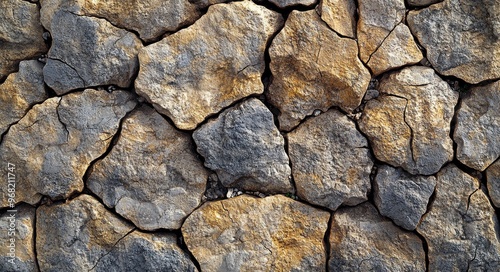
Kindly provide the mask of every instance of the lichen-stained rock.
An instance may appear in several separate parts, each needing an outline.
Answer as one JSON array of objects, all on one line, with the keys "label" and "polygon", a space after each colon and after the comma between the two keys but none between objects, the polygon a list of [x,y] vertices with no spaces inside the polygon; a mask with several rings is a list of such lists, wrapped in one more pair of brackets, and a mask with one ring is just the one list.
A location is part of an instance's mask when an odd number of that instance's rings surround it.
[{"label": "lichen-stained rock", "polygon": [[[103,91],[87,90],[83,92],[74,93],[61,97],[50,98],[41,104],[34,106],[17,124],[13,125],[5,136],[0,146],[0,156],[2,161],[15,164],[18,170],[16,180],[16,202],[37,203],[43,194],[55,199],[66,198],[75,192],[81,191],[84,185],[82,179],[84,174],[90,163],[105,152],[119,126],[120,119],[137,104],[132,94],[124,91],[116,91],[110,94]],[[2,208],[8,206],[7,197],[1,199]],[[6,194],[7,186],[0,187],[2,194]],[[2,168],[0,174],[7,177],[6,169]]]},{"label": "lichen-stained rock", "polygon": [[377,207],[381,214],[393,220],[394,223],[408,230],[414,230],[417,226],[422,216],[427,211],[427,205],[436,185],[436,179],[432,176],[413,176],[405,172],[399,168],[397,169],[387,165],[383,165],[378,168],[374,184],[374,200]]},{"label": "lichen-stained rock", "polygon": [[194,144],[189,134],[178,131],[172,126],[159,114],[149,107],[143,107],[133,113],[124,120],[119,139],[109,154],[102,160],[96,163],[87,182],[88,187],[103,200],[107,206],[114,207],[117,213],[130,220],[141,229],[152,230],[160,228],[169,229],[178,229],[187,215],[199,206],[203,194],[205,190],[209,172],[203,167],[203,163],[196,157]]},{"label": "lichen-stained rock", "polygon": [[330,214],[281,195],[259,198],[243,195],[231,199],[206,203],[187,218],[182,228],[183,237],[188,248],[199,263],[203,271],[324,271],[326,262],[325,249],[323,245],[323,240],[327,227]]},{"label": "lichen-stained rock", "polygon": [[264,89],[261,78],[265,68],[264,52],[269,39],[281,27],[283,19],[281,15],[256,4],[251,1],[244,1],[214,5],[209,8],[207,14],[202,17],[191,26],[167,37],[160,41],[146,47],[139,53],[140,69],[135,85],[137,93],[152,103],[158,111],[170,117],[179,129],[193,129],[208,116],[214,114],[238,100],[253,94],[261,94]]},{"label": "lichen-stained rock", "polygon": [[458,100],[458,93],[454,92],[430,67],[413,66],[393,73],[383,78],[380,82],[379,90],[382,95],[376,99],[368,101],[359,122],[360,129],[366,134],[371,143],[375,156],[380,160],[386,162],[395,167],[402,167],[412,174],[430,175],[439,171],[443,164],[453,159],[453,144],[450,138],[450,125],[454,112],[454,108]]},{"label": "lichen-stained rock", "polygon": [[369,203],[365,203],[354,207],[345,207],[340,209],[334,213],[331,225],[331,230],[329,239],[330,245],[330,257],[328,265],[330,271],[425,271],[425,254],[422,242],[417,235],[400,229],[389,220],[379,215],[375,207]]},{"label": "lichen-stained rock", "polygon": [[471,88],[468,96],[462,99],[458,112],[456,125],[453,138],[457,145],[457,152],[456,156],[458,160],[467,166],[480,171],[484,170],[500,156],[500,80],[483,86]]},{"label": "lichen-stained rock", "polygon": [[2,242],[2,246],[0,249],[0,271],[8,271],[25,272],[38,271],[37,267],[35,251],[35,208],[27,205],[19,206],[8,210],[16,210],[16,212],[12,212],[4,211],[0,216],[0,227],[2,231],[0,233],[0,239]]},{"label": "lichen-stained rock", "polygon": [[296,6],[311,6],[315,4],[316,4],[317,0],[266,0],[274,4],[280,8],[286,8]]},{"label": "lichen-stained rock", "polygon": [[0,3],[0,64],[0,79],[17,70],[17,65],[21,60],[33,58],[46,52],[47,47],[42,37],[43,29],[40,23],[40,15],[39,10],[36,4],[21,0],[2,0]]},{"label": "lichen-stained rock", "polygon": [[208,121],[193,133],[193,138],[196,143],[198,152],[205,158],[205,166],[215,171],[224,186],[237,188],[245,190],[269,193],[284,193],[293,191],[289,178],[291,174],[288,157],[285,151],[283,138],[275,126],[272,113],[257,99],[249,99],[225,111],[216,119]]},{"label": "lichen-stained rock", "polygon": [[45,81],[56,93],[60,95],[74,89],[105,85],[114,85],[124,88],[129,87],[138,68],[138,52],[142,45],[139,39],[133,34],[125,30],[117,28],[103,19],[77,15],[61,10],[54,14],[51,24],[52,45],[48,53],[48,60],[43,70]]},{"label": "lichen-stained rock", "polygon": [[497,161],[488,168],[486,172],[487,182],[487,186],[489,195],[492,202],[497,208],[500,208],[500,161]]},{"label": "lichen-stained rock", "polygon": [[480,182],[462,171],[453,165],[449,165],[438,173],[437,177],[436,196],[430,210],[423,218],[417,230],[426,240],[428,245],[429,271],[500,271],[500,244],[498,234],[498,219],[486,196],[480,188]]},{"label": "lichen-stained rock", "polygon": [[356,42],[352,39],[339,37],[336,33],[330,30],[315,11],[311,10],[306,12],[292,11],[284,27],[273,41],[269,51],[271,60],[270,68],[274,78],[267,95],[270,102],[280,110],[279,120],[281,129],[290,130],[297,125],[305,116],[310,115],[317,109],[325,111],[334,106],[338,106],[349,113],[359,106],[368,86],[370,79],[370,73],[359,60]]},{"label": "lichen-stained rock", "polygon": [[408,5],[412,6],[413,7],[421,7],[428,6],[435,3],[441,2],[444,0],[407,0]]},{"label": "lichen-stained rock", "polygon": [[447,0],[424,9],[411,11],[408,16],[409,27],[427,51],[427,58],[439,74],[454,76],[474,84],[487,80],[500,78],[500,2],[496,0]]},{"label": "lichen-stained rock", "polygon": [[373,164],[368,146],[368,141],[356,128],[354,122],[336,110],[331,110],[316,117],[307,120],[296,129],[288,134],[290,158],[292,163],[292,171],[297,191],[297,195],[308,202],[335,210],[342,204],[349,205],[356,205],[368,199],[367,195],[370,190],[370,175]]},{"label": "lichen-stained rock", "polygon": [[19,72],[15,73],[9,75],[4,83],[0,85],[0,134],[3,134],[8,128],[12,124],[20,120],[33,105],[41,102],[48,98],[47,94],[44,87],[43,76],[42,70],[43,66],[40,62],[33,60],[29,61],[22,61],[19,65]]},{"label": "lichen-stained rock", "polygon": [[328,26],[341,35],[352,38],[356,38],[356,22],[355,18],[356,10],[356,4],[354,0],[322,0],[318,6],[317,10],[320,15],[322,20],[327,23]]}]

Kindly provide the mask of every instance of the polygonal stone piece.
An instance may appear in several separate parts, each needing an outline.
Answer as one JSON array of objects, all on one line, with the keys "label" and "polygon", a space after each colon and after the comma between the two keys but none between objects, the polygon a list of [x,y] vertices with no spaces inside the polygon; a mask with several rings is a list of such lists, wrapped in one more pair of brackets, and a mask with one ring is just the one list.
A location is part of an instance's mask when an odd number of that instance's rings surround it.
[{"label": "polygonal stone piece", "polygon": [[356,22],[355,18],[356,10],[356,4],[354,0],[322,0],[318,6],[317,10],[320,15],[322,20],[326,22],[328,26],[341,35],[352,38],[356,38]]}]

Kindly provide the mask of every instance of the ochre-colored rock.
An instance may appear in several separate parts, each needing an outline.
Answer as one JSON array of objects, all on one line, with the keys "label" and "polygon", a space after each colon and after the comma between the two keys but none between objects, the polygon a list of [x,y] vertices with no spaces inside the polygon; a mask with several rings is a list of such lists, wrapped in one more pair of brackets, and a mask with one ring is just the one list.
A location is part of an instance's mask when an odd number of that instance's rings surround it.
[{"label": "ochre-colored rock", "polygon": [[355,18],[356,10],[356,2],[353,0],[322,0],[318,6],[317,10],[320,15],[322,20],[327,23],[327,25],[339,34],[347,37],[354,38],[356,37],[356,22]]}]

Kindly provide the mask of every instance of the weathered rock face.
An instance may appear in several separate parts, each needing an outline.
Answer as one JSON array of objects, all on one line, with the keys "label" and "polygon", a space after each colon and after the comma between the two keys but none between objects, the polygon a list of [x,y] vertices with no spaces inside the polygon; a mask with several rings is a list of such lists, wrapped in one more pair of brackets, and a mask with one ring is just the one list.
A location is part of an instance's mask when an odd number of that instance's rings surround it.
[{"label": "weathered rock face", "polygon": [[259,199],[244,195],[232,199],[206,203],[187,218],[182,228],[186,244],[199,263],[203,271],[324,271],[326,259],[323,241],[330,216],[328,212],[322,211],[280,195]]},{"label": "weathered rock face", "polygon": [[318,0],[265,0],[271,3],[272,3],[280,8],[284,8],[296,6],[310,6],[314,5],[317,1]]},{"label": "weathered rock face", "polygon": [[289,179],[291,172],[289,165],[289,160],[284,148],[284,140],[275,126],[272,113],[258,99],[250,99],[223,112],[217,119],[208,121],[192,134],[199,153],[205,158],[205,166],[215,171],[223,185],[227,187],[233,187],[245,190],[264,192],[268,193],[287,192],[293,192]]},{"label": "weathered rock face", "polygon": [[264,51],[267,43],[271,36],[281,27],[283,19],[281,15],[249,1],[244,1],[211,6],[206,15],[201,18],[193,25],[165,38],[159,42],[145,47],[139,55],[140,67],[139,75],[135,83],[137,93],[145,97],[162,113],[170,117],[179,129],[193,129],[208,116],[217,112],[234,102],[249,95],[263,93],[261,78],[265,68]]},{"label": "weathered rock face", "polygon": [[355,207],[343,208],[334,213],[331,225],[331,230],[329,241],[331,246],[330,250],[329,271],[425,271],[425,255],[422,242],[415,234],[401,230],[390,221],[379,215],[375,207],[368,203],[364,203]]},{"label": "weathered rock face", "polygon": [[500,78],[500,31],[500,3],[496,0],[486,0],[478,2],[473,0],[448,0],[421,10],[411,11],[408,16],[408,24],[420,42],[427,49],[427,57],[433,66],[440,74],[456,76],[470,83],[478,83],[485,80]]},{"label": "weathered rock face", "polygon": [[110,153],[103,160],[96,163],[87,182],[88,187],[103,200],[106,205],[115,208],[118,213],[130,220],[141,229],[152,230],[160,228],[173,229],[178,229],[187,215],[193,211],[200,204],[209,174],[194,152],[194,144],[188,134],[177,131],[161,116],[149,107],[142,107],[124,120],[120,137]]},{"label": "weathered rock face", "polygon": [[342,204],[349,205],[355,205],[367,200],[367,195],[370,190],[370,175],[373,164],[367,141],[356,128],[354,122],[334,109],[311,119],[307,120],[296,129],[288,134],[290,158],[292,163],[292,171],[297,191],[297,195],[308,202],[335,210]]},{"label": "weathered rock face", "polygon": [[490,198],[493,204],[494,205],[498,208],[500,208],[500,161],[497,161],[488,168],[486,172],[487,178],[487,187],[489,195]]},{"label": "weathered rock face", "polygon": [[[133,96],[129,93],[122,91],[116,91],[110,94],[103,91],[88,90],[49,99],[39,105],[35,105],[17,124],[13,125],[5,136],[0,146],[0,156],[3,161],[12,163],[19,166],[16,189],[16,203],[23,202],[34,204],[38,202],[43,194],[56,199],[66,198],[75,192],[81,191],[83,187],[82,178],[90,163],[104,153],[117,130],[121,118],[135,107],[136,103]],[[2,207],[8,206],[7,198],[2,198]],[[6,169],[2,168],[0,172],[3,176],[7,177]],[[7,187],[0,188],[2,193],[6,193]]]},{"label": "weathered rock face", "polygon": [[280,32],[273,41],[269,51],[271,60],[270,68],[274,78],[267,95],[270,102],[280,110],[279,120],[281,129],[290,130],[297,125],[305,116],[310,115],[317,109],[325,111],[332,106],[338,106],[349,113],[359,106],[370,81],[370,74],[358,59],[357,54],[356,42],[352,39],[342,38],[328,28],[315,11],[309,11],[305,12],[293,11],[288,18],[284,28]]},{"label": "weathered rock face", "polygon": [[483,171],[500,156],[500,80],[483,86],[471,88],[470,94],[461,101],[457,116],[457,121],[453,137],[457,145],[457,159],[464,164],[479,171]]},{"label": "weathered rock face", "polygon": [[381,80],[379,90],[384,95],[368,102],[359,123],[360,128],[367,136],[372,144],[374,153],[377,158],[396,167],[402,167],[412,174],[430,175],[435,173],[447,162],[453,159],[453,148],[452,141],[449,137],[450,133],[450,124],[458,98],[458,93],[452,91],[448,84],[437,76],[432,69],[425,67],[413,66],[391,74]]},{"label": "weathered rock face", "polygon": [[397,169],[386,165],[379,167],[375,178],[374,189],[374,201],[381,215],[385,216],[393,220],[394,223],[408,230],[414,230],[417,226],[422,216],[427,211],[427,205],[436,185],[436,179],[432,176],[413,176],[405,172],[401,169]]},{"label": "weathered rock face", "polygon": [[317,10],[320,15],[322,20],[327,23],[327,25],[339,34],[347,37],[354,38],[356,37],[356,23],[355,19],[356,9],[356,4],[354,0],[322,0]]},{"label": "weathered rock face", "polygon": [[454,165],[450,165],[439,172],[437,178],[436,197],[429,212],[425,215],[417,230],[427,240],[429,251],[429,271],[465,271],[469,269],[475,271],[498,271],[500,267],[500,244],[498,236],[498,219],[486,196],[480,188],[480,182],[463,172]]}]

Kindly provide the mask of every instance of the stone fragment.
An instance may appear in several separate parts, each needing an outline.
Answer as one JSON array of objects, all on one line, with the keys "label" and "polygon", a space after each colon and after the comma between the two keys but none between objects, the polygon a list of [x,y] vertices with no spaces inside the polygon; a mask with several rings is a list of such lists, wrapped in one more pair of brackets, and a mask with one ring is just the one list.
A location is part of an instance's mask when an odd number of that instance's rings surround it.
[{"label": "stone fragment", "polygon": [[326,262],[325,250],[323,240],[327,227],[330,214],[281,195],[277,195],[264,198],[255,198],[247,195],[243,195],[226,200],[207,202],[189,216],[182,227],[182,232],[187,246],[201,266],[201,271],[324,271]]},{"label": "stone fragment", "polygon": [[356,128],[355,124],[344,115],[333,109],[325,113],[305,121],[296,129],[288,134],[289,152],[292,165],[292,171],[297,191],[297,195],[310,203],[323,206],[335,211],[341,205],[356,205],[368,199],[367,195],[371,188],[369,176],[373,165],[367,140]]},{"label": "stone fragment", "polygon": [[257,99],[250,99],[235,106],[225,111],[217,118],[209,121],[194,132],[193,137],[196,143],[198,152],[205,158],[205,166],[215,171],[223,185],[227,187],[234,187],[239,189],[269,193],[284,193],[294,191],[290,182],[291,170],[289,164],[289,159],[284,148],[284,140],[279,131],[275,126],[272,113]]},{"label": "stone fragment", "polygon": [[390,74],[380,81],[379,90],[382,95],[375,99],[368,101],[359,122],[360,128],[370,141],[375,155],[379,160],[386,162],[395,167],[401,167],[412,174],[429,175],[436,173],[447,162],[453,159],[453,143],[450,137],[450,125],[454,112],[454,108],[458,100],[458,93],[454,92],[430,67],[412,66]]},{"label": "stone fragment", "polygon": [[288,8],[296,6],[311,6],[315,4],[316,4],[317,0],[266,0],[281,8]]},{"label": "stone fragment", "polygon": [[407,2],[410,6],[415,7],[421,7],[428,6],[435,3],[441,2],[444,0],[407,0]]},{"label": "stone fragment", "polygon": [[356,23],[355,16],[357,7],[354,0],[322,0],[318,6],[317,10],[320,15],[322,20],[331,28],[339,34],[343,36],[349,37],[354,39],[356,36]]},{"label": "stone fragment", "polygon": [[429,211],[423,218],[417,230],[426,240],[428,245],[429,271],[500,271],[500,244],[498,236],[498,219],[486,196],[480,187],[480,182],[476,179],[463,172],[454,165],[449,165],[440,171],[437,176],[436,197]]},{"label": "stone fragment", "polygon": [[498,208],[500,208],[500,161],[497,161],[488,168],[486,172],[487,180],[487,187],[490,198],[493,204],[494,205]]},{"label": "stone fragment", "polygon": [[9,75],[4,83],[0,85],[0,134],[3,134],[8,128],[12,124],[20,120],[33,105],[41,102],[48,98],[47,94],[44,87],[43,76],[42,70],[43,66],[40,62],[33,60],[29,61],[22,61],[19,65],[19,72],[15,73]]},{"label": "stone fragment", "polygon": [[194,144],[189,134],[178,131],[173,127],[158,113],[154,109],[144,106],[127,117],[123,123],[120,137],[109,154],[102,160],[95,164],[87,182],[88,187],[103,200],[104,204],[116,210],[121,215],[130,220],[141,229],[150,230],[161,228],[168,229],[178,229],[187,215],[200,205],[201,198],[205,190],[209,172],[203,167],[203,163],[196,156]]},{"label": "stone fragment", "polygon": [[436,179],[432,176],[413,176],[409,174],[401,169],[397,169],[387,165],[379,166],[375,179],[374,186],[374,201],[381,215],[385,216],[393,220],[395,224],[409,230],[414,230],[417,226],[422,216],[427,211],[427,205],[436,185]]},{"label": "stone fragment", "polygon": [[475,84],[487,80],[500,78],[500,31],[500,3],[496,0],[448,0],[423,9],[410,11],[407,20],[412,32],[418,39],[421,45],[425,47],[427,52],[427,57],[435,70],[441,74],[460,78],[467,82]]},{"label": "stone fragment", "polygon": [[[87,90],[83,92],[72,93],[62,97],[56,97],[48,99],[41,104],[34,106],[17,124],[13,125],[5,136],[0,146],[0,157],[2,161],[15,164],[18,168],[16,179],[16,203],[23,202],[34,204],[38,202],[43,194],[53,199],[66,198],[72,194],[81,191],[84,186],[82,179],[89,164],[105,152],[119,126],[120,119],[135,107],[136,103],[132,94],[124,91],[116,91],[110,94],[102,91]],[[6,197],[1,199],[1,207],[6,207],[8,203]],[[7,194],[7,186],[0,187],[1,194]],[[1,176],[7,177],[6,169],[0,168]]]},{"label": "stone fragment", "polygon": [[330,244],[330,257],[328,265],[330,271],[426,271],[425,254],[422,242],[416,234],[401,230],[390,221],[379,215],[375,207],[371,204],[367,202],[355,207],[345,207],[338,210],[333,215],[329,240]]},{"label": "stone fragment", "polygon": [[251,1],[243,1],[226,4],[213,5],[209,8],[207,14],[202,17],[191,26],[167,37],[160,41],[144,48],[139,54],[140,66],[139,75],[135,82],[136,91],[154,105],[157,110],[170,117],[179,129],[193,129],[208,116],[214,114],[238,100],[253,94],[261,94],[264,89],[261,78],[265,68],[264,52],[269,39],[281,27],[283,19],[281,15],[256,4]]},{"label": "stone fragment", "polygon": [[457,120],[453,137],[454,140],[457,144],[457,159],[468,167],[483,171],[500,156],[500,80],[486,85],[471,88],[468,96],[464,97],[461,102],[457,115]]},{"label": "stone fragment", "polygon": [[326,112],[331,106],[338,106],[349,113],[359,106],[370,81],[370,73],[359,60],[357,46],[354,40],[340,37],[334,32],[330,30],[315,11],[300,12],[292,11],[284,27],[273,41],[269,51],[271,60],[270,68],[274,78],[267,95],[270,102],[280,110],[279,120],[281,130],[292,130],[305,116],[313,114],[314,110],[319,109]]}]

